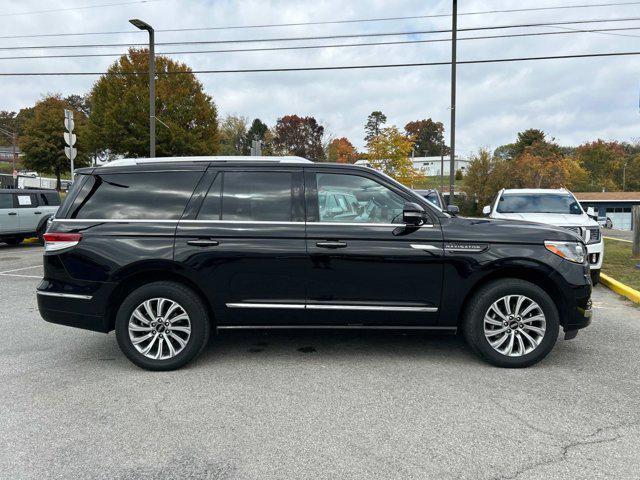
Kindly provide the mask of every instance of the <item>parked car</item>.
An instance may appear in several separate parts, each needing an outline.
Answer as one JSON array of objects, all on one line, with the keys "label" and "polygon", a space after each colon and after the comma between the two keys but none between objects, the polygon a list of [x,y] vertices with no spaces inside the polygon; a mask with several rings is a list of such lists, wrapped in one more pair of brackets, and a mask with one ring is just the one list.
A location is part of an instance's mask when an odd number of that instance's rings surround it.
[{"label": "parked car", "polygon": [[597,217],[597,223],[602,227],[600,228],[611,229],[613,228],[613,223],[610,217]]},{"label": "parked car", "polygon": [[483,213],[493,219],[522,220],[563,227],[578,234],[585,242],[587,248],[592,284],[598,284],[604,255],[604,244],[599,223],[592,218],[596,213],[591,209],[586,213],[571,192],[565,189],[503,189],[497,195],[492,205],[483,207]]},{"label": "parked car", "polygon": [[10,245],[19,245],[25,238],[37,236],[42,242],[42,237],[47,226],[47,220],[55,214],[60,204],[60,197],[58,191],[52,190],[10,189],[0,189],[0,241]]},{"label": "parked car", "polygon": [[[36,291],[40,313],[46,321],[107,333],[114,329],[120,348],[135,365],[152,370],[175,369],[194,359],[205,346],[211,331],[230,329],[394,329],[462,332],[474,351],[493,365],[522,368],[542,360],[552,348],[562,327],[568,340],[591,322],[591,285],[584,241],[567,229],[522,222],[456,217],[443,212],[419,195],[385,175],[369,168],[342,164],[312,163],[303,159],[271,157],[196,157],[188,158],[118,160],[101,167],[79,169],[73,187],[45,235],[44,278]],[[350,219],[330,215],[327,196],[343,194],[348,201],[357,200],[359,213]]]},{"label": "parked car", "polygon": [[415,190],[416,194],[417,193],[437,207],[442,210],[446,210],[446,203],[442,195],[439,190],[435,189],[428,189],[426,190]]}]

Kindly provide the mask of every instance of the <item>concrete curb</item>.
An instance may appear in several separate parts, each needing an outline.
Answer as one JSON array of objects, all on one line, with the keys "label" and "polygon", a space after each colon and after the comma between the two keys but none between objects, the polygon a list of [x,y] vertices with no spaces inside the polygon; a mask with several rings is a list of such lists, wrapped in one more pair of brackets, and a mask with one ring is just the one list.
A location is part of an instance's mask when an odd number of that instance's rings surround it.
[{"label": "concrete curb", "polygon": [[600,282],[604,285],[613,291],[627,298],[635,303],[640,304],[640,292],[612,278],[601,272],[600,277]]}]

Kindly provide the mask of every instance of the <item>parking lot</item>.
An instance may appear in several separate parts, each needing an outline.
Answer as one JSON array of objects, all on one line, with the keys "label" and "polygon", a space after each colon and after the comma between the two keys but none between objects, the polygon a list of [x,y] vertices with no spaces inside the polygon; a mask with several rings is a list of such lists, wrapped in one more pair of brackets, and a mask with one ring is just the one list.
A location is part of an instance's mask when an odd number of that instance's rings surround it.
[{"label": "parking lot", "polygon": [[180,371],[161,373],[146,372],[130,364],[119,351],[113,334],[105,335],[45,323],[39,317],[34,290],[42,274],[40,246],[0,247],[1,342],[0,355],[0,479],[82,478],[87,479],[123,479],[402,478],[518,478],[637,478],[640,465],[640,310],[600,286],[594,293],[596,316],[592,325],[571,342],[560,341],[547,360],[526,370],[497,369],[478,360],[458,337],[399,333],[233,333],[216,337],[198,360]]}]

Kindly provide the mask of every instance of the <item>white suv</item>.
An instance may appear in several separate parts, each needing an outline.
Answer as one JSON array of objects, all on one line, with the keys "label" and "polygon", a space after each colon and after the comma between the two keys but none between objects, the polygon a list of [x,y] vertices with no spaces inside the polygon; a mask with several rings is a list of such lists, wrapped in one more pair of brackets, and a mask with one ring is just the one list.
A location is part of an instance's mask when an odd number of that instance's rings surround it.
[{"label": "white suv", "polygon": [[10,245],[19,245],[24,238],[38,236],[41,241],[47,226],[47,220],[55,214],[60,204],[60,194],[54,190],[16,189],[0,189],[0,241]]},{"label": "white suv", "polygon": [[586,213],[572,193],[565,189],[503,189],[498,193],[493,205],[483,207],[483,214],[496,219],[522,220],[563,227],[573,231],[581,236],[587,247],[591,272],[592,281],[594,285],[598,283],[604,254],[604,246],[599,223],[592,218],[595,214],[590,207]]}]

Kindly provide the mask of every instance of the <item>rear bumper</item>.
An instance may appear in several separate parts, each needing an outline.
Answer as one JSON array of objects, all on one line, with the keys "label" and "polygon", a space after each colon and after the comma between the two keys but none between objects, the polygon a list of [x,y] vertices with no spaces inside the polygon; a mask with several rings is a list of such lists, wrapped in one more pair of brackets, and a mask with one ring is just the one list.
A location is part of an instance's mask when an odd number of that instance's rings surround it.
[{"label": "rear bumper", "polygon": [[42,318],[47,322],[95,331],[106,333],[110,330],[110,325],[105,314],[104,301],[104,293],[94,284],[94,288],[76,289],[70,293],[68,288],[60,288],[59,282],[52,282],[44,279],[36,290],[38,307]]}]

